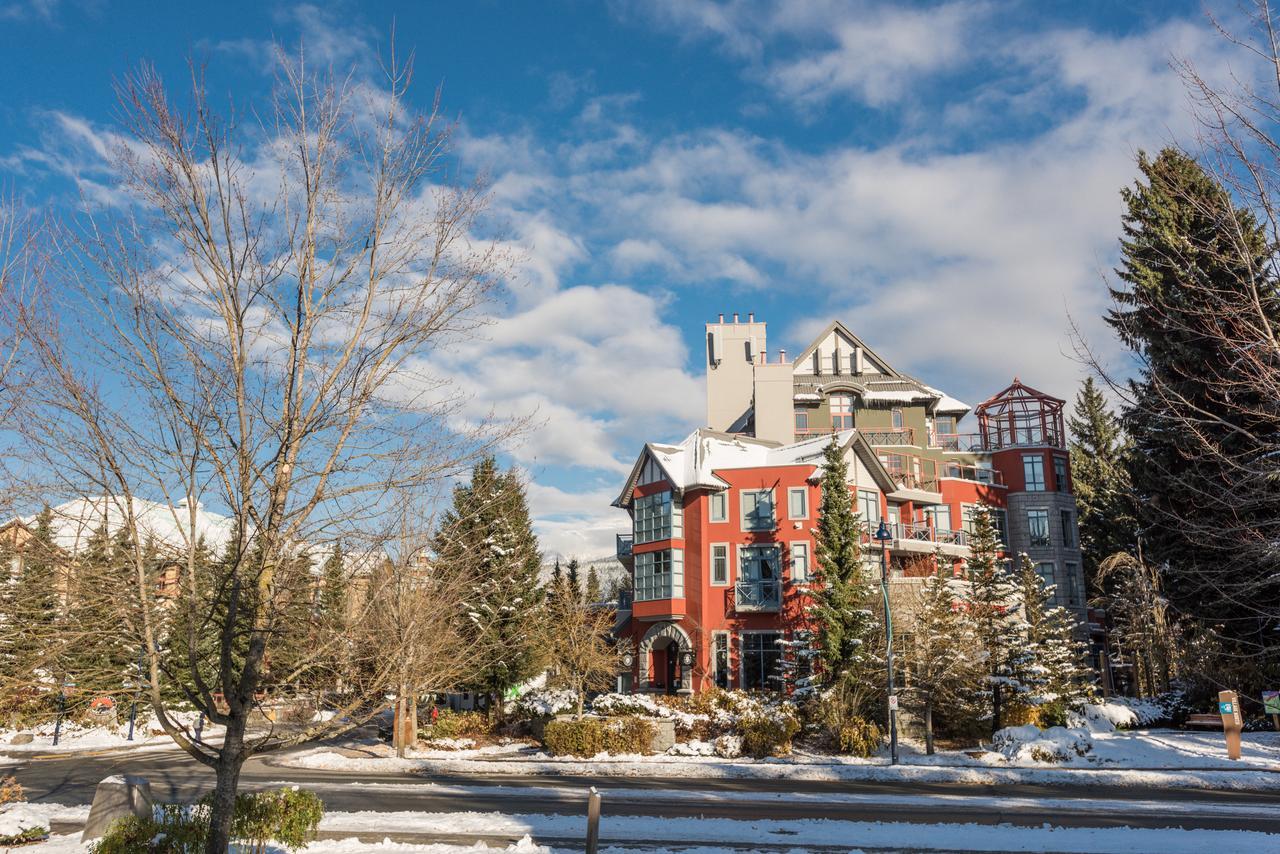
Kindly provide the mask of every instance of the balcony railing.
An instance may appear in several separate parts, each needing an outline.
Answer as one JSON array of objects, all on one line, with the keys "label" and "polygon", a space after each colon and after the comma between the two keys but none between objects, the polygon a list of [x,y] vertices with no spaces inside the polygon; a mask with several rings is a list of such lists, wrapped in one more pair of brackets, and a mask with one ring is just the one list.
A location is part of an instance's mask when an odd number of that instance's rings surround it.
[{"label": "balcony railing", "polygon": [[1002,476],[998,471],[972,466],[967,466],[954,463],[947,463],[942,466],[942,477],[961,479],[991,485],[1004,485]]},{"label": "balcony railing", "polygon": [[622,534],[620,533],[616,535],[616,556],[620,559],[631,559],[633,552],[633,534]]},{"label": "balcony railing", "polygon": [[828,427],[819,427],[803,428],[797,427],[794,431],[794,437],[796,441],[801,441],[805,439],[821,436],[830,436],[836,431],[832,428]]},{"label": "balcony railing", "polygon": [[[966,531],[937,528],[922,524],[894,523],[886,525],[894,541],[907,541],[947,545],[968,546]],[[863,534],[863,543],[872,543],[870,532]]]},{"label": "balcony railing", "polygon": [[916,490],[935,493],[940,492],[940,485],[938,479],[927,479],[911,473],[890,470],[889,474],[901,489]]},{"label": "balcony railing", "polygon": [[859,430],[860,433],[871,446],[915,446],[914,430],[910,428],[897,428],[884,430]]},{"label": "balcony railing", "polygon": [[931,438],[931,446],[950,451],[969,452],[984,450],[982,439],[979,433],[932,433]]},{"label": "balcony railing", "polygon": [[770,611],[779,609],[781,602],[781,588],[778,579],[760,580],[740,581],[735,584],[735,608],[740,611]]}]

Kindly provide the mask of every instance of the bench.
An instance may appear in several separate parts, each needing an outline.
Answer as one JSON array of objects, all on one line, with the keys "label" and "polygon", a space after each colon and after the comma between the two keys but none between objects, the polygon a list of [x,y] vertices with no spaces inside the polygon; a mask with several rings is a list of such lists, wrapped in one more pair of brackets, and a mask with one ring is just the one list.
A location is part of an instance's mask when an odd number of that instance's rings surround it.
[{"label": "bench", "polygon": [[1186,727],[1219,730],[1223,730],[1222,720],[1220,714],[1193,714],[1188,716],[1186,723]]}]

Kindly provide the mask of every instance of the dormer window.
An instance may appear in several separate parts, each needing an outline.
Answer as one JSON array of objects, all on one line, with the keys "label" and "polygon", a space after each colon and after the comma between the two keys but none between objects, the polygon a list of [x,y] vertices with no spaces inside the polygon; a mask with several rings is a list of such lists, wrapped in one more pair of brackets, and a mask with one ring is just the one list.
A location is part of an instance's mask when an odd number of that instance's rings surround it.
[{"label": "dormer window", "polygon": [[903,411],[900,409],[896,408],[891,411],[892,428],[896,430],[900,430],[904,428],[904,418]]}]

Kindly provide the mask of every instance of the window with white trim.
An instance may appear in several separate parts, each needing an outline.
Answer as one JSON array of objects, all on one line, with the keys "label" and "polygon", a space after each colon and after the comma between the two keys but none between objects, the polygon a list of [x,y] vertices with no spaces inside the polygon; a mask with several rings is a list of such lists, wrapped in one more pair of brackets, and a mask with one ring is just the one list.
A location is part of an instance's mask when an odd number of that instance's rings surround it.
[{"label": "window with white trim", "polygon": [[790,547],[791,573],[792,582],[802,583],[810,581],[810,551],[808,542],[793,542]]},{"label": "window with white trim", "polygon": [[792,520],[803,520],[808,519],[809,515],[808,508],[808,491],[806,487],[793,487],[788,489],[788,518]]},{"label": "window with white trim", "polygon": [[728,544],[719,543],[710,545],[711,584],[715,586],[726,586],[729,582],[729,570],[730,550]]},{"label": "window with white trim", "polygon": [[782,638],[781,633],[774,631],[744,631],[741,635],[741,647],[742,689],[775,690],[780,688],[780,668],[782,653],[779,642]]},{"label": "window with white trim", "polygon": [[1030,547],[1051,547],[1051,539],[1049,519],[1049,513],[1047,509],[1028,509],[1027,518]]},{"label": "window with white trim", "polygon": [[728,495],[727,491],[712,492],[709,497],[709,521],[714,523],[727,522],[727,501]]},{"label": "window with white trim", "polygon": [[1067,471],[1067,461],[1065,457],[1054,455],[1053,459],[1053,463],[1055,475],[1055,487],[1056,491],[1064,493],[1070,493],[1070,488],[1069,479]]},{"label": "window with white trim", "polygon": [[634,544],[643,544],[665,539],[682,537],[682,513],[670,490],[634,499],[633,505],[634,519]]},{"label": "window with white trim", "polygon": [[833,429],[837,430],[853,428],[853,399],[851,394],[845,393],[834,393],[829,396],[829,404],[831,416],[831,424]]},{"label": "window with white trim", "polygon": [[666,549],[657,551],[639,553],[635,555],[635,601],[650,601],[675,598],[683,598],[683,551],[679,549]]},{"label": "window with white trim", "polygon": [[1044,457],[1040,454],[1027,454],[1023,456],[1024,476],[1024,487],[1027,492],[1045,491]]},{"label": "window with white trim", "polygon": [[762,490],[741,490],[742,516],[742,530],[751,531],[773,530],[776,526],[776,520],[774,508],[774,496],[772,488]]},{"label": "window with white trim", "polygon": [[724,690],[728,690],[730,686],[731,672],[729,654],[729,631],[712,631],[712,665],[714,684]]},{"label": "window with white trim", "polygon": [[880,516],[880,504],[878,492],[866,490],[858,490],[858,507],[864,526],[872,529],[878,524]]}]

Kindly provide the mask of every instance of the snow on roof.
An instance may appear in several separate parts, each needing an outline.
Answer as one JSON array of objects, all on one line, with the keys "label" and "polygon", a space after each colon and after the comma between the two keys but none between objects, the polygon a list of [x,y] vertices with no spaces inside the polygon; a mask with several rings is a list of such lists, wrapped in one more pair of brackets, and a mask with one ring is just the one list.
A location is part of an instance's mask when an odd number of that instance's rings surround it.
[{"label": "snow on roof", "polygon": [[[718,470],[797,465],[811,465],[816,470],[821,468],[824,449],[832,440],[832,435],[821,435],[786,445],[751,437],[725,433],[700,428],[675,445],[649,443],[645,447],[645,453],[652,455],[662,468],[673,486],[680,491],[699,488],[720,489],[727,488],[728,484],[714,473]],[[628,500],[645,455],[643,453],[616,504],[620,506]],[[856,431],[844,430],[835,434],[836,443],[843,445],[849,442]]]},{"label": "snow on roof", "polygon": [[[109,536],[115,536],[126,524],[126,508],[124,500],[108,496],[97,496],[75,499],[51,508],[51,526],[54,543],[68,552],[76,553],[82,550],[98,528],[105,524]],[[159,545],[178,550],[187,548],[190,542],[191,518],[187,504],[169,505],[135,497],[132,501],[132,514],[143,537],[152,538]],[[197,540],[202,537],[212,550],[219,550],[230,540],[234,527],[232,518],[210,512],[198,503],[195,510],[194,533]],[[29,527],[34,527],[37,516],[33,515],[20,520]]]},{"label": "snow on roof", "polygon": [[939,396],[939,400],[935,407],[935,411],[941,413],[966,413],[970,411],[971,407],[967,404],[935,388],[924,386],[929,391]]}]

